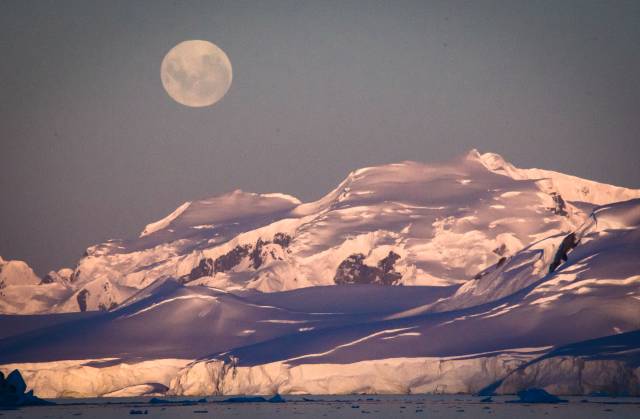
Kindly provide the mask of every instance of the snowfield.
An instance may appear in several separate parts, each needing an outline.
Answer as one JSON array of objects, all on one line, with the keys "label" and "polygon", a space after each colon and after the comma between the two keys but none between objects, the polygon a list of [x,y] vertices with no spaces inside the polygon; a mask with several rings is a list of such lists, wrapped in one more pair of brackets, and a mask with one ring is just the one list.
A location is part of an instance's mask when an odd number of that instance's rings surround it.
[{"label": "snowfield", "polygon": [[256,194],[238,191],[210,199],[185,203],[164,218],[149,224],[131,240],[114,240],[90,247],[74,269],[62,269],[40,278],[23,262],[0,260],[0,340],[0,372],[19,368],[29,386],[41,397],[244,394],[453,393],[511,393],[527,387],[540,387],[557,394],[640,394],[640,191],[607,185],[545,170],[516,168],[496,154],[473,152],[440,166],[406,162],[355,170],[338,187],[316,202],[304,203],[286,194]]}]

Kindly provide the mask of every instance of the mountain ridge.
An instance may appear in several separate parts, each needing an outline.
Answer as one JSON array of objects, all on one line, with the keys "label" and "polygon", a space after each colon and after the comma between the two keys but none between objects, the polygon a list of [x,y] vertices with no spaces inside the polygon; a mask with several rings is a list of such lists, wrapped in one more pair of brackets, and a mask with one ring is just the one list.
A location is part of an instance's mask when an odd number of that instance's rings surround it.
[{"label": "mountain ridge", "polygon": [[[559,394],[606,393],[640,395],[640,368],[635,354],[640,353],[640,258],[640,191],[600,184],[549,171],[516,168],[496,154],[472,152],[440,165],[405,162],[360,169],[349,174],[339,186],[317,201],[305,204],[288,195],[235,192],[182,205],[166,217],[147,225],[137,239],[110,241],[90,247],[75,269],[53,272],[41,280],[23,263],[1,261],[0,310],[20,315],[0,315],[0,372],[19,368],[28,384],[40,397],[133,395],[284,394],[402,393],[412,392],[471,393],[490,388],[501,395],[534,386]],[[624,348],[615,352],[606,342],[622,342]]]},{"label": "mountain ridge", "polygon": [[[480,153],[474,149],[451,162],[437,165],[406,161],[352,171],[336,188],[317,201],[305,203],[287,194],[256,194],[238,190],[212,198],[186,202],[165,217],[147,225],[135,240],[113,240],[89,248],[72,273],[64,284],[77,290],[47,310],[60,312],[82,310],[111,309],[157,280],[176,278],[204,283],[220,288],[254,288],[268,292],[317,285],[332,285],[338,270],[350,258],[359,258],[347,275],[364,270],[375,272],[375,265],[392,252],[399,267],[392,282],[405,285],[432,284],[449,285],[464,282],[503,257],[504,252],[513,253],[531,242],[530,238],[511,230],[522,230],[516,223],[545,223],[552,217],[510,219],[490,214],[492,221],[484,224],[476,222],[478,210],[463,212],[464,199],[454,193],[447,194],[446,189],[469,189],[469,194],[482,195],[472,187],[474,174],[481,178],[493,173],[512,181],[511,190],[481,198],[488,202],[482,210],[520,210],[515,206],[505,207],[505,203],[527,193],[528,204],[545,205],[555,216],[556,230],[536,230],[537,238],[574,229],[586,218],[585,202],[593,209],[609,196],[621,200],[640,197],[640,191],[612,186],[540,169],[518,169],[495,153]],[[466,239],[487,242],[486,231],[497,228],[504,231],[491,239],[495,242],[495,256],[486,249],[476,255],[476,260],[453,274],[437,269],[434,264],[444,262],[435,255],[432,262],[415,260],[415,252],[452,253],[451,241]],[[418,229],[411,218],[430,217],[431,225],[419,225],[423,232],[413,233],[410,228]],[[381,219],[379,223],[357,223],[355,218],[367,216]],[[286,248],[273,242],[275,235],[288,238]],[[27,303],[22,312],[47,312],[41,304],[29,311]],[[410,241],[418,242],[423,237],[428,239],[422,247],[405,245]],[[473,226],[461,235],[454,231],[464,229],[463,222]],[[388,214],[395,219],[390,226],[382,219]],[[332,217],[334,231],[324,227]],[[582,199],[577,207],[569,197]],[[331,237],[317,237],[323,229]],[[430,236],[423,231],[428,228],[436,230]],[[472,259],[472,255],[458,254],[460,258]],[[455,200],[462,201],[457,209],[453,208]],[[1,311],[11,313],[11,309],[0,306]],[[419,188],[432,188],[426,194]],[[497,227],[500,221],[509,227]],[[457,252],[468,253],[464,247]],[[254,262],[244,262],[249,256]],[[290,257],[292,252],[301,257]],[[407,216],[397,216],[404,211]],[[307,244],[295,246],[306,240]]]}]

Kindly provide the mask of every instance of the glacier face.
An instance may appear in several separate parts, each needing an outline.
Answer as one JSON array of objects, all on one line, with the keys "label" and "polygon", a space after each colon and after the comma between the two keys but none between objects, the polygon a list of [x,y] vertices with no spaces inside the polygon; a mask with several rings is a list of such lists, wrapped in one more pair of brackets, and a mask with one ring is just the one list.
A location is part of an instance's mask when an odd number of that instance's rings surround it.
[{"label": "glacier face", "polygon": [[[474,152],[441,166],[407,162],[354,170],[337,188],[316,202],[305,203],[285,194],[253,194],[239,191],[200,201],[187,202],[161,220],[148,224],[136,239],[111,241],[89,248],[74,270],[64,269],[40,279],[22,262],[0,260],[0,327],[0,371],[19,368],[35,393],[43,397],[163,394],[319,393],[475,392],[488,387],[504,393],[535,385],[562,394],[584,394],[595,391],[638,395],[638,357],[640,339],[634,331],[640,329],[640,191],[606,185],[545,170],[516,168],[496,154]],[[624,337],[625,351],[612,353],[604,344],[588,353],[582,350],[601,337]]]}]

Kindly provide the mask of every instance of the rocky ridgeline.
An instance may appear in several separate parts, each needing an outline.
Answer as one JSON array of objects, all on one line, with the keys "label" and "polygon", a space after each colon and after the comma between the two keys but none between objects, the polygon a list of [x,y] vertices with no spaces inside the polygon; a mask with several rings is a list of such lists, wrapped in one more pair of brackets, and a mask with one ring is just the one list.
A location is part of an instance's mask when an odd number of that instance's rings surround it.
[{"label": "rocky ridgeline", "polygon": [[272,251],[270,252],[266,250],[267,245],[272,244],[279,246],[285,251],[290,244],[292,239],[289,235],[280,232],[275,234],[271,241],[265,241],[259,238],[254,245],[248,244],[238,245],[228,252],[216,258],[205,258],[201,259],[197,266],[192,269],[190,273],[179,278],[183,283],[187,283],[202,277],[213,276],[218,273],[228,272],[240,264],[244,260],[248,258],[250,262],[250,266],[255,270],[259,269],[265,262],[266,252],[268,252],[272,259],[278,259],[278,256]]},{"label": "rocky ridgeline", "polygon": [[342,262],[338,267],[333,281],[338,285],[359,284],[369,284],[394,285],[403,276],[394,270],[395,262],[401,258],[397,253],[390,251],[388,255],[377,263],[377,266],[370,266],[364,263],[366,256],[360,253],[351,255]]}]

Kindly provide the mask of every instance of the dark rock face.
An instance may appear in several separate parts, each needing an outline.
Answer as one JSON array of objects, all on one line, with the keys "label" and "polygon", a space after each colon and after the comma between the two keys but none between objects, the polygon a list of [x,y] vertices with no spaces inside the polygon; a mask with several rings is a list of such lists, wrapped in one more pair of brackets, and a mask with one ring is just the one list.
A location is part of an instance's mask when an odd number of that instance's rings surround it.
[{"label": "dark rock face", "polygon": [[284,233],[279,232],[274,235],[273,239],[273,243],[278,245],[282,247],[283,249],[288,248],[291,242],[292,238],[291,236]]},{"label": "dark rock face", "polygon": [[100,303],[98,308],[99,308],[100,311],[109,311],[115,309],[118,305],[118,304],[112,301],[108,306],[102,303]]},{"label": "dark rock face", "polygon": [[239,245],[227,253],[218,257],[214,262],[214,268],[213,273],[224,272],[229,271],[240,263],[244,257],[248,255],[251,249],[251,245]]},{"label": "dark rock face", "polygon": [[499,256],[504,256],[506,252],[507,249],[505,244],[503,243],[498,247],[494,249],[493,250],[494,253]]},{"label": "dark rock face", "polygon": [[[264,246],[273,243],[278,245],[284,249],[288,247],[292,239],[291,236],[284,233],[276,233],[273,238],[272,242],[268,241],[264,241],[260,237],[254,245],[249,244],[238,245],[227,253],[220,256],[214,260],[211,258],[203,258],[195,268],[187,275],[180,278],[184,282],[189,282],[205,276],[211,276],[217,273],[229,271],[240,264],[245,257],[248,257],[251,262],[251,268],[258,270],[264,263],[263,254]],[[273,253],[271,257],[276,257]]]},{"label": "dark rock face", "polygon": [[189,273],[188,278],[192,280],[200,277],[207,276],[211,275],[214,271],[213,267],[214,265],[212,258],[205,258],[200,260],[199,264]]},{"label": "dark rock face", "polygon": [[334,281],[337,285],[360,283],[371,283],[375,278],[374,269],[364,264],[365,256],[360,253],[358,254],[353,254],[346,258],[338,267],[334,277]]},{"label": "dark rock face", "polygon": [[560,194],[553,192],[555,193],[551,193],[551,196],[554,202],[555,207],[551,209],[554,214],[563,216],[567,216],[568,214],[566,210],[566,205],[564,200],[561,196]]},{"label": "dark rock face", "polygon": [[78,293],[77,297],[77,301],[81,312],[85,312],[87,309],[87,297],[88,297],[90,293],[88,290],[84,289]]},{"label": "dark rock face", "polygon": [[496,267],[500,267],[501,266],[506,262],[507,258],[503,256],[503,257],[500,258],[496,264]]},{"label": "dark rock face", "polygon": [[338,285],[355,284],[370,284],[393,285],[400,279],[402,275],[394,270],[395,262],[401,257],[394,252],[390,251],[388,255],[378,262],[377,266],[374,267],[364,264],[365,255],[360,253],[351,255],[344,260],[338,267],[333,281]]},{"label": "dark rock face", "polygon": [[74,270],[74,271],[71,275],[68,281],[72,283],[76,281],[80,274],[80,270]]},{"label": "dark rock face", "polygon": [[[495,264],[488,267],[474,275],[473,279],[475,280],[479,280],[488,274],[494,271],[504,265],[510,258],[510,257],[505,256],[501,256],[499,260]],[[497,249],[494,249],[494,253],[498,254]]]},{"label": "dark rock face", "polygon": [[568,258],[568,253],[578,245],[579,241],[574,233],[571,233],[564,238],[555,254],[554,258],[552,262],[549,267],[549,273],[553,273],[562,262],[566,262]]},{"label": "dark rock face", "polygon": [[[257,269],[264,264],[264,254],[265,256],[264,247],[267,245],[272,243],[277,245],[284,249],[288,247],[290,243],[292,238],[288,235],[283,233],[276,233],[274,237],[272,242],[264,241],[260,238],[257,241],[250,256],[252,263],[253,268]],[[273,260],[278,258],[275,252],[272,250],[268,253]]]},{"label": "dark rock face", "polygon": [[192,269],[190,273],[181,278],[185,283],[202,277],[214,275],[219,272],[225,272],[231,270],[241,262],[243,258],[249,254],[251,247],[250,245],[238,245],[230,251],[220,256],[214,260],[211,258],[203,258],[196,267]]},{"label": "dark rock face", "polygon": [[268,242],[263,242],[261,238],[258,238],[258,239],[254,248],[250,255],[250,258],[252,262],[252,265],[254,269],[258,269],[263,263],[264,262],[262,258],[262,251],[265,244],[268,244]]},{"label": "dark rock face", "polygon": [[26,384],[19,371],[14,369],[5,379],[4,373],[0,372],[0,407],[11,407],[35,405],[49,405],[53,403],[39,399],[33,395],[33,391],[26,392]]},{"label": "dark rock face", "polygon": [[390,251],[388,255],[384,258],[378,262],[378,268],[385,274],[392,273],[394,268],[395,262],[400,259],[400,256],[394,252]]},{"label": "dark rock face", "polygon": [[55,278],[50,274],[48,274],[44,276],[41,281],[41,284],[50,284],[55,282]]}]

